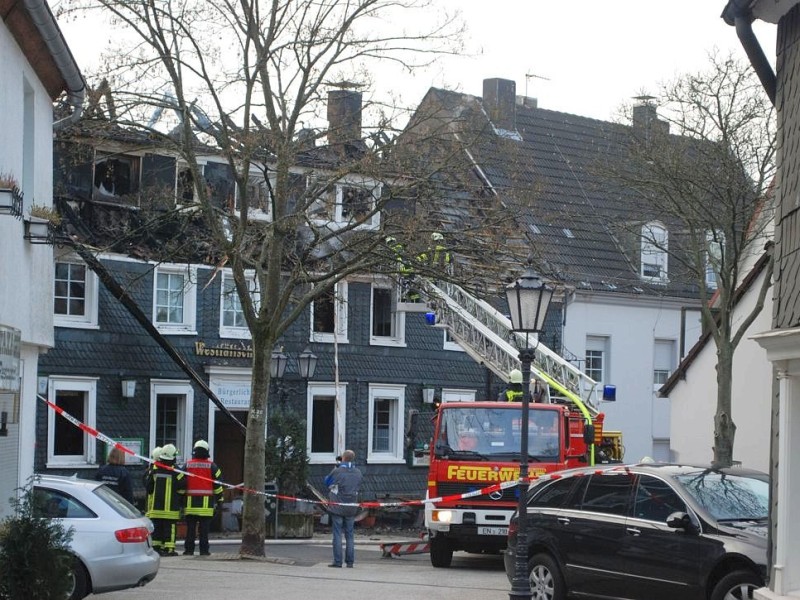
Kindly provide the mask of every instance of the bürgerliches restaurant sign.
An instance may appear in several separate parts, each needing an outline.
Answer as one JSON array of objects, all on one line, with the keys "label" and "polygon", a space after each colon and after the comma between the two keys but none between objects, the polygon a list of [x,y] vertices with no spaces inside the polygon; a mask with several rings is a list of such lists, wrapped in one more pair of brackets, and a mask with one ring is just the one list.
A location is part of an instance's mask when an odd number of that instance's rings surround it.
[{"label": "b\u00fcrgerliches restaurant sign", "polygon": [[20,386],[20,362],[21,330],[6,326],[0,325],[0,391],[14,393],[19,392]]},{"label": "b\u00fcrgerliches restaurant sign", "polygon": [[253,355],[252,345],[248,344],[225,343],[221,343],[215,346],[208,346],[205,342],[199,341],[195,341],[195,354],[202,357],[221,358],[252,359]]}]

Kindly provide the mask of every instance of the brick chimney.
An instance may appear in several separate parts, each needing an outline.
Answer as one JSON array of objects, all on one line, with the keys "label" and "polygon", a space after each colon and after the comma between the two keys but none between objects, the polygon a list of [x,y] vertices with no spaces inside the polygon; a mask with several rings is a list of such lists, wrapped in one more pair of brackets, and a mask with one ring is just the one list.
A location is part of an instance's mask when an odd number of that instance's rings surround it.
[{"label": "brick chimney", "polygon": [[512,80],[492,78],[483,80],[483,102],[484,108],[495,128],[508,131],[516,131],[516,83]]},{"label": "brick chimney", "polygon": [[656,105],[650,101],[650,97],[645,96],[636,98],[640,100],[639,104],[633,106],[632,117],[632,123],[634,128],[638,130],[642,130],[649,133],[656,131],[663,134],[669,133],[669,123],[663,121],[658,118]]},{"label": "brick chimney", "polygon": [[329,145],[338,145],[356,142],[361,140],[362,115],[362,93],[350,90],[341,89],[328,91],[327,115],[329,128],[327,137]]}]

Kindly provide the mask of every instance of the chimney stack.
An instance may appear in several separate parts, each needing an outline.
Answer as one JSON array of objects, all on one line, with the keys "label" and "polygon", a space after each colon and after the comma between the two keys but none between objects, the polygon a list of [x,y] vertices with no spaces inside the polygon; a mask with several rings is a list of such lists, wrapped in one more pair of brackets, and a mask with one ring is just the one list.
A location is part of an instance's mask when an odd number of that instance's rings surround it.
[{"label": "chimney stack", "polygon": [[516,86],[514,81],[500,78],[491,78],[483,80],[483,102],[484,108],[496,129],[514,132],[516,128]]},{"label": "chimney stack", "polygon": [[669,123],[662,121],[658,118],[656,105],[650,101],[654,98],[650,96],[640,96],[635,99],[639,101],[639,104],[633,106],[632,117],[633,128],[645,131],[647,133],[658,131],[660,133],[665,134],[669,133]]},{"label": "chimney stack", "polygon": [[330,90],[328,94],[327,115],[329,128],[327,137],[329,145],[339,145],[347,143],[353,143],[361,140],[362,116],[362,93],[345,89]]}]

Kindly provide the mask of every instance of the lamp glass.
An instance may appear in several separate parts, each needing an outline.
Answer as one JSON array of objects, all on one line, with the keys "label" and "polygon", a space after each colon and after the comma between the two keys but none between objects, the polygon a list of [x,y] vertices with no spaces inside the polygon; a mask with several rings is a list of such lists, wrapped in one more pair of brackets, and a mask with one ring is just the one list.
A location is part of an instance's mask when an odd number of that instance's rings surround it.
[{"label": "lamp glass", "polygon": [[311,352],[310,348],[306,347],[302,353],[297,357],[298,367],[298,372],[303,379],[309,379],[313,377],[315,372],[317,361],[317,356]]},{"label": "lamp glass", "polygon": [[271,353],[270,372],[271,378],[283,379],[288,361],[288,357],[278,347]]},{"label": "lamp glass", "polygon": [[553,293],[553,289],[544,282],[532,269],[528,268],[521,278],[506,287],[506,295],[512,323],[512,329],[521,332],[539,332],[543,330],[544,322]]}]

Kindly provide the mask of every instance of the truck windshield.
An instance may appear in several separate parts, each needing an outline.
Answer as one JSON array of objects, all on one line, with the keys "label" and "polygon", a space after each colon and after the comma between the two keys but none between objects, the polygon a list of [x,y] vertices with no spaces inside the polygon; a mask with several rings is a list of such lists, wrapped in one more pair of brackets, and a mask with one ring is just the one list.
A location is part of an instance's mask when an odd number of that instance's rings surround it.
[{"label": "truck windshield", "polygon": [[[498,408],[457,407],[445,408],[439,421],[440,427],[436,437],[436,452],[440,455],[448,455],[451,459],[472,460],[477,456],[484,460],[519,460],[521,431],[521,408],[517,406],[498,405]],[[555,462],[559,460],[560,442],[559,412],[554,410],[544,410],[531,407],[529,414],[529,437],[528,452],[531,460],[542,462]]]}]

